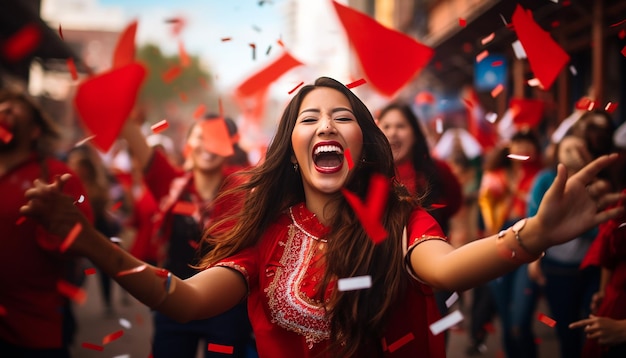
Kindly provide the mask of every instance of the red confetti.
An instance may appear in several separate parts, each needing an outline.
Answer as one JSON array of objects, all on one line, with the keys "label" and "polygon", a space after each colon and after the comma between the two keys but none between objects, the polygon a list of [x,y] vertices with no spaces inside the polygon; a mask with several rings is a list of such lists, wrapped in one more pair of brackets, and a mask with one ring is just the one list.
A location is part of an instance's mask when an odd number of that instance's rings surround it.
[{"label": "red confetti", "polygon": [[230,156],[234,154],[231,137],[230,137],[226,123],[223,119],[204,121],[200,123],[202,130],[202,137],[204,149],[209,152],[217,154],[224,157]]},{"label": "red confetti", "polygon": [[201,104],[199,105],[198,105],[193,113],[193,117],[194,119],[198,119],[205,115],[206,109],[206,105],[202,104]]},{"label": "red confetti", "polygon": [[7,315],[7,311],[5,307],[1,305],[0,306],[0,316],[5,316]]},{"label": "red confetti", "polygon": [[10,62],[16,62],[32,54],[39,45],[42,38],[41,32],[37,24],[32,23],[24,26],[6,40],[0,49],[0,53],[4,58]]},{"label": "red confetti", "polygon": [[191,63],[191,61],[184,47],[183,41],[179,41],[179,48],[178,46],[179,53],[180,63],[182,67],[188,67]]},{"label": "red confetti", "polygon": [[178,76],[179,77],[182,72],[182,68],[179,66],[174,65],[162,74],[162,79],[164,83],[168,84],[175,80]]},{"label": "red confetti", "polygon": [[120,68],[135,62],[135,37],[138,23],[136,19],[128,25],[119,36],[118,41],[114,50],[112,61],[112,68]]},{"label": "red confetti", "polygon": [[147,267],[148,266],[144,264],[130,269],[121,271],[116,274],[115,276],[117,277],[121,277],[144,271]]},{"label": "red confetti", "polygon": [[17,225],[21,225],[24,222],[26,221],[26,217],[22,216],[21,216],[16,220],[15,224]]},{"label": "red confetti", "polygon": [[388,234],[380,221],[387,202],[390,184],[388,179],[382,175],[378,174],[374,174],[371,179],[365,203],[355,194],[342,187],[342,192],[348,202],[355,212],[365,230],[374,243],[379,243],[386,239]]},{"label": "red confetti", "polygon": [[87,342],[83,342],[81,345],[81,347],[97,351],[103,351],[104,349],[104,347],[102,346]]},{"label": "red confetti", "polygon": [[234,348],[231,346],[221,345],[219,344],[209,343],[207,349],[208,351],[213,352],[227,354],[233,354]]},{"label": "red confetti", "polygon": [[138,63],[133,63],[90,78],[80,84],[74,99],[74,103],[82,121],[90,132],[96,135],[93,139],[95,145],[104,152],[108,151],[117,138],[135,104],[139,89],[144,80],[146,73],[144,66]]},{"label": "red confetti", "polygon": [[349,148],[344,151],[344,155],[348,165],[348,168],[351,169],[355,166],[354,165]]},{"label": "red confetti", "polygon": [[197,209],[195,204],[190,202],[180,201],[178,201],[174,206],[172,209],[172,213],[182,215],[189,216],[193,215],[196,211]]},{"label": "red confetti", "polygon": [[491,65],[493,67],[498,67],[503,65],[503,61],[501,60],[496,60],[498,61],[493,61]]},{"label": "red confetti", "polygon": [[399,349],[406,344],[414,339],[414,337],[413,333],[409,333],[395,342],[391,344],[389,344],[388,348],[390,353],[392,353],[397,350]]},{"label": "red confetti", "polygon": [[461,27],[465,27],[467,25],[467,21],[463,18],[459,18],[459,24]]},{"label": "red confetti", "polygon": [[86,300],[87,296],[86,291],[79,287],[73,285],[63,280],[57,281],[57,291],[64,296],[79,304],[83,304]]},{"label": "red confetti", "polygon": [[622,39],[626,38],[626,30],[623,29],[619,31],[618,35],[619,39]]},{"label": "red confetti", "polygon": [[62,31],[61,24],[59,24],[59,26],[58,31],[60,36],[63,41],[64,39],[63,33]]},{"label": "red confetti", "polygon": [[301,82],[292,89],[288,92],[288,94],[292,94],[294,92],[305,83],[303,82]]},{"label": "red confetti", "polygon": [[105,345],[113,341],[118,339],[123,336],[124,332],[123,330],[119,330],[117,331],[112,333],[104,337],[103,336],[102,344]]},{"label": "red confetti", "polygon": [[464,98],[462,98],[462,100],[466,107],[471,110],[472,108],[473,110],[474,104],[474,103],[468,99]]},{"label": "red confetti", "polygon": [[188,240],[188,242],[189,246],[190,246],[195,250],[197,250],[199,246],[199,243],[196,241],[192,240]]},{"label": "red confetti", "polygon": [[78,79],[78,75],[75,63],[73,58],[71,57],[69,58],[67,58],[66,63],[69,70],[72,78],[73,80],[77,80]]},{"label": "red confetti", "polygon": [[280,39],[278,39],[277,42],[278,45],[284,48],[285,46],[282,40]]},{"label": "red confetti", "polygon": [[67,235],[63,242],[61,244],[59,248],[59,252],[63,253],[69,248],[76,239],[78,235],[82,230],[82,224],[78,222],[77,222]]},{"label": "red confetti", "polygon": [[478,63],[485,59],[489,54],[490,53],[486,50],[484,50],[476,56],[476,62]]},{"label": "red confetti", "polygon": [[481,40],[481,44],[484,45],[492,41],[495,37],[495,33],[492,32],[491,34],[485,37]]},{"label": "red confetti", "polygon": [[87,275],[92,275],[97,273],[95,272],[97,272],[95,268],[88,268],[84,270],[84,274]]},{"label": "red confetti", "polygon": [[502,84],[498,84],[491,92],[491,96],[494,98],[498,96],[503,90],[504,88]]},{"label": "red confetti", "polygon": [[620,53],[624,56],[626,57],[626,46],[624,46],[621,51]]},{"label": "red confetti", "polygon": [[346,85],[346,87],[350,89],[353,88],[357,87],[366,83],[366,80],[364,79],[360,79]]},{"label": "red confetti", "polygon": [[430,205],[430,207],[433,209],[438,209],[446,207],[448,205],[444,204],[435,203]]},{"label": "red confetti", "polygon": [[623,20],[622,20],[616,23],[610,25],[610,27],[616,27],[622,24],[626,23],[626,19],[625,19]]},{"label": "red confetti", "polygon": [[222,40],[220,41],[225,42],[230,41],[233,39],[230,37],[225,37],[220,39]]},{"label": "red confetti", "polygon": [[74,147],[78,147],[86,143],[91,140],[95,137],[95,135],[91,135],[77,142],[74,146]]},{"label": "red confetti", "polygon": [[543,323],[552,328],[555,327],[556,323],[556,321],[542,313],[539,313],[538,316],[539,321]]},{"label": "red confetti", "polygon": [[155,134],[163,131],[169,127],[169,124],[166,119],[164,119],[152,125],[151,128],[152,132],[155,133]]},{"label": "red confetti", "polygon": [[354,48],[368,82],[381,93],[391,97],[416,76],[427,64],[434,54],[434,50],[403,33],[387,28],[372,18],[345,5],[340,4],[336,1],[331,1],[351,44]]},{"label": "red confetti", "polygon": [[576,102],[575,107],[577,109],[590,111],[600,106],[599,105],[596,101],[586,97],[584,97],[582,98]]}]

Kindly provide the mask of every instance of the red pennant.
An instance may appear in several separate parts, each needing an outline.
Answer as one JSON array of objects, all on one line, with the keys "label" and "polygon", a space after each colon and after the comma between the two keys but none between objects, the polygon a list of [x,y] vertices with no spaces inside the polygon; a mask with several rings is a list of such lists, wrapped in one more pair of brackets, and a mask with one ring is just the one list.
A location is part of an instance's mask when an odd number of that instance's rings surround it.
[{"label": "red pennant", "polygon": [[512,18],[512,23],[517,36],[525,51],[529,62],[530,67],[536,77],[541,83],[544,89],[547,90],[551,87],[561,70],[566,66],[570,59],[569,55],[553,40],[549,33],[543,30],[533,19],[532,14],[528,13],[518,4]]},{"label": "red pennant", "polygon": [[249,78],[236,88],[236,92],[238,96],[245,97],[251,96],[260,91],[264,90],[286,72],[295,67],[302,65],[302,63],[293,57],[288,52],[284,52],[282,56],[265,68]]},{"label": "red pennant", "polygon": [[28,56],[34,52],[41,42],[42,36],[40,29],[37,24],[31,23],[24,26],[5,41],[0,48],[0,55],[10,62],[16,62]]},{"label": "red pennant", "polygon": [[348,37],[356,52],[368,81],[379,91],[384,95],[391,96],[409,82],[430,60],[434,53],[433,49],[418,42],[414,39],[402,33],[387,28],[368,16],[338,3],[333,1],[334,6]]},{"label": "red pennant", "polygon": [[107,152],[118,136],[123,125],[131,112],[141,85],[146,75],[146,69],[139,63],[133,63],[123,67],[112,70],[86,80],[79,85],[74,102],[76,108],[84,124],[91,133],[95,135],[93,142],[102,151]]},{"label": "red pennant", "polygon": [[390,184],[387,178],[380,174],[376,174],[371,177],[368,193],[364,204],[357,195],[342,187],[342,192],[348,202],[355,212],[365,230],[374,243],[378,244],[387,238],[388,234],[381,222],[381,218],[384,211],[389,193],[389,188]]},{"label": "red pennant", "polygon": [[509,107],[511,108],[513,116],[513,123],[518,129],[525,128],[532,128],[537,126],[543,118],[545,105],[544,101],[535,99],[529,99],[513,98],[510,100]]},{"label": "red pennant", "polygon": [[138,22],[135,20],[129,24],[121,34],[116,45],[113,56],[112,68],[119,68],[130,64],[135,62],[135,38]]}]

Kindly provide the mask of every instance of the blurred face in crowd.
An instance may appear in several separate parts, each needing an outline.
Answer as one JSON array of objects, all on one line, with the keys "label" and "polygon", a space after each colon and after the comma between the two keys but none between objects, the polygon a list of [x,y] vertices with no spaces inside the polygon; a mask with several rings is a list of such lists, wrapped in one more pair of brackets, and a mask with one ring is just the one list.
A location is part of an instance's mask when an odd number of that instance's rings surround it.
[{"label": "blurred face in crowd", "polygon": [[332,88],[322,87],[311,90],[302,101],[291,137],[293,152],[292,162],[297,162],[307,198],[316,193],[331,194],[337,192],[346,182],[349,172],[348,166],[344,160],[344,151],[349,148],[352,158],[360,158],[363,144],[363,134],[349,101],[342,93]]},{"label": "blurred face in crowd", "polygon": [[587,138],[590,149],[596,156],[607,154],[611,151],[612,143],[612,134],[613,132],[611,124],[605,116],[599,114],[595,114],[586,118],[582,127]]},{"label": "blurred face in crowd", "polygon": [[38,137],[40,133],[40,129],[33,121],[32,114],[27,106],[19,101],[11,100],[0,103],[0,131],[3,135],[0,135],[0,153],[9,153],[20,149],[30,150],[30,143]]},{"label": "blurred face in crowd", "polygon": [[392,151],[394,162],[399,163],[412,159],[412,149],[415,141],[415,137],[413,130],[406,117],[399,110],[393,109],[385,113],[383,117],[379,118],[378,125],[389,141]]},{"label": "blurred face in crowd", "polygon": [[203,144],[204,140],[203,127],[200,125],[194,125],[187,140],[187,144],[188,150],[187,154],[188,158],[191,162],[193,170],[197,170],[207,172],[221,171],[222,168],[226,160],[226,157],[207,151]]},{"label": "blurred face in crowd", "polygon": [[558,162],[564,164],[567,169],[572,173],[576,172],[589,163],[592,159],[592,157],[588,150],[584,139],[573,135],[569,135],[564,137],[559,144],[557,154]]}]

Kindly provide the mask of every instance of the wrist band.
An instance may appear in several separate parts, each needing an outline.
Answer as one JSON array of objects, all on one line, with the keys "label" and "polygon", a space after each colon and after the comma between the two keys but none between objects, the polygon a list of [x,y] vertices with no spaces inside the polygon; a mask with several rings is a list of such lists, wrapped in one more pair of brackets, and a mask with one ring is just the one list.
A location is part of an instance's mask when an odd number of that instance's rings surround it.
[{"label": "wrist band", "polygon": [[[543,252],[539,255],[532,255],[523,244],[519,234],[525,225],[526,219],[522,219],[510,228],[505,230],[500,231],[497,235],[496,244],[499,255],[506,259],[510,259],[519,263],[526,263],[534,261],[546,254]],[[509,229],[515,234],[515,240],[522,250],[517,250],[509,245],[505,241],[505,236]]]}]

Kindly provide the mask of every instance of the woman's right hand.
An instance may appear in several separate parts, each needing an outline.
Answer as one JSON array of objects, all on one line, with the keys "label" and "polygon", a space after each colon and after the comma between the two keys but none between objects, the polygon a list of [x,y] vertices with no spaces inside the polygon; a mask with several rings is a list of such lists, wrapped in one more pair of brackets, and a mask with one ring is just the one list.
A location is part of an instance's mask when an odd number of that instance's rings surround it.
[{"label": "woman's right hand", "polygon": [[39,235],[38,243],[42,248],[54,251],[69,252],[81,255],[85,253],[86,244],[82,242],[87,237],[95,236],[84,234],[94,229],[86,218],[76,205],[75,198],[63,193],[63,188],[66,182],[72,177],[69,173],[56,178],[51,184],[35,179],[33,187],[24,192],[28,203],[19,209],[22,214],[35,220],[46,231],[47,235]]}]

